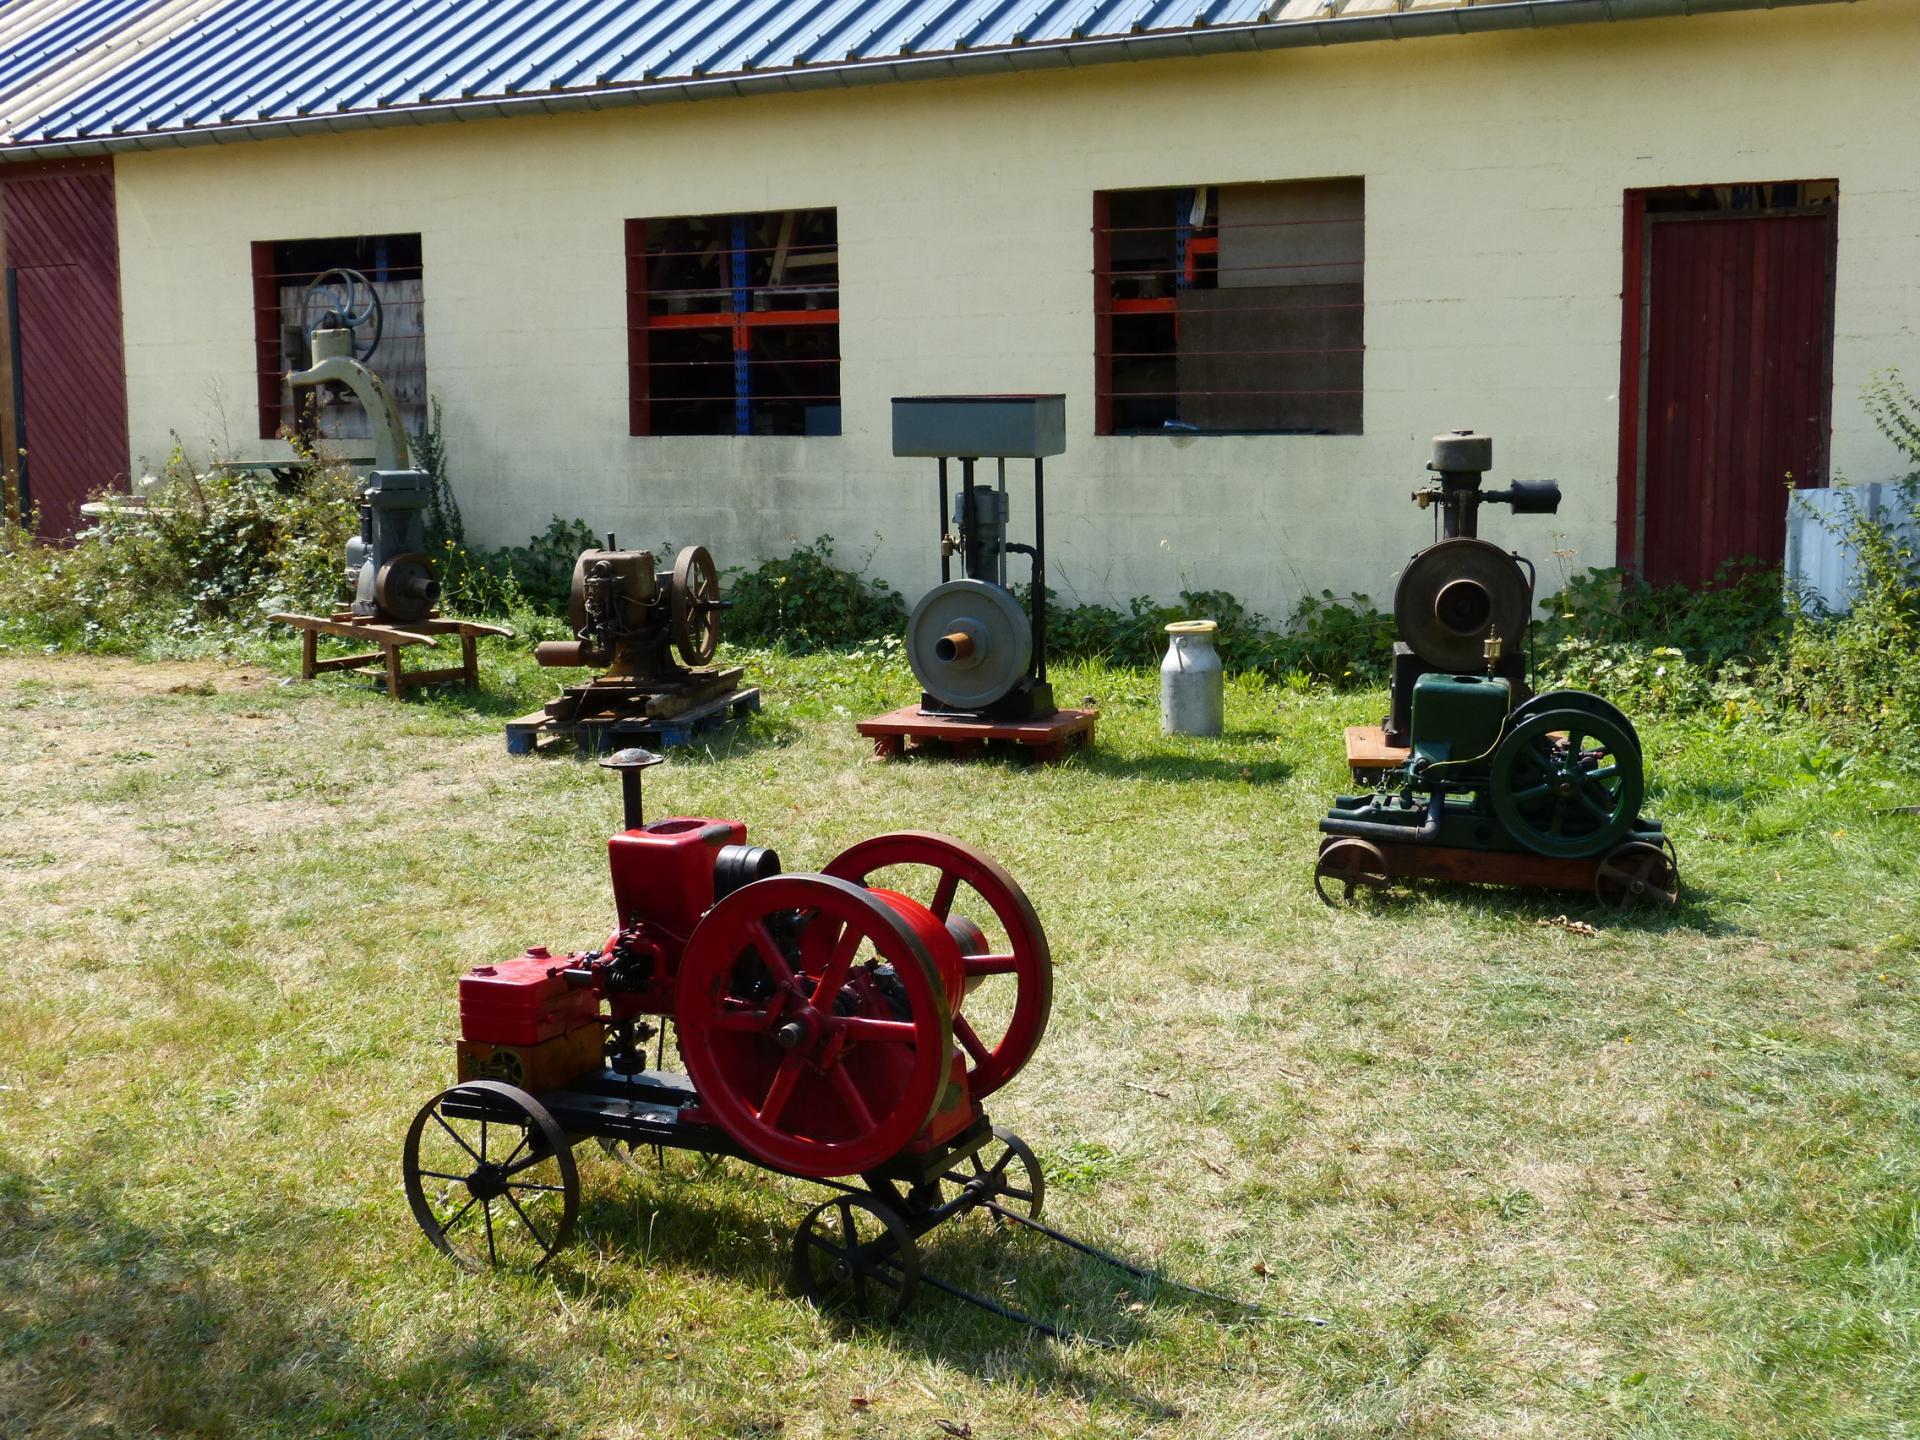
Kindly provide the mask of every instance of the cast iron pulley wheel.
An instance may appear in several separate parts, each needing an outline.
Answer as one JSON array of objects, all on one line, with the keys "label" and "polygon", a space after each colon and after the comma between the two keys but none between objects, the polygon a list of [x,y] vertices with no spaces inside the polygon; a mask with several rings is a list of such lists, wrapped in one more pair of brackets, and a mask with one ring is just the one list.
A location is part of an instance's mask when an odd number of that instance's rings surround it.
[{"label": "cast iron pulley wheel", "polygon": [[1607,699],[1590,692],[1564,689],[1537,694],[1516,707],[1510,714],[1507,724],[1509,730],[1535,715],[1553,710],[1578,710],[1610,721],[1620,728],[1630,741],[1637,754],[1641,748],[1639,738],[1631,720]]},{"label": "cast iron pulley wheel", "polygon": [[945,1173],[944,1179],[962,1187],[977,1186],[986,1192],[984,1198],[1034,1219],[1040,1218],[1044,1204],[1045,1182],[1037,1157],[1017,1134],[995,1126],[991,1132],[998,1145],[997,1154],[992,1147],[983,1147],[969,1155],[961,1166]]},{"label": "cast iron pulley wheel", "polygon": [[822,875],[788,874],[753,882],[720,901],[696,926],[680,962],[674,1018],[682,1055],[705,1112],[751,1155],[772,1168],[812,1178],[862,1173],[897,1155],[927,1125],[945,1090],[954,1037],[947,996],[933,957],[905,919],[886,901],[847,881]]},{"label": "cast iron pulley wheel", "polygon": [[310,345],[313,334],[322,329],[345,329],[353,332],[352,358],[366,361],[378,346],[383,332],[383,305],[371,281],[361,271],[342,267],[327,270],[309,283],[302,304],[305,331]]},{"label": "cast iron pulley wheel", "polygon": [[860,1318],[898,1319],[910,1305],[921,1275],[918,1248],[908,1227],[890,1207],[863,1194],[849,1192],[819,1203],[803,1220],[795,1233],[790,1280],[792,1290],[822,1309],[844,1308]]},{"label": "cast iron pulley wheel", "polygon": [[418,621],[429,617],[440,595],[440,588],[430,560],[416,552],[407,552],[393,558],[380,568],[375,577],[375,598],[383,613],[394,620],[405,622]]},{"label": "cast iron pulley wheel", "polygon": [[579,1207],[579,1178],[569,1142],[552,1116],[531,1094],[502,1082],[482,1079],[451,1087],[423,1106],[412,1122],[404,1144],[403,1177],[410,1209],[429,1241],[463,1268],[476,1271],[491,1265],[543,1266],[569,1239]]},{"label": "cast iron pulley wheel", "polygon": [[719,611],[723,606],[716,567],[706,547],[695,545],[681,550],[677,555],[674,568],[670,622],[672,642],[688,666],[699,666],[712,659],[719,639]]},{"label": "cast iron pulley wheel", "polygon": [[1563,709],[1537,712],[1509,730],[1493,755],[1489,772],[1495,814],[1517,840],[1539,853],[1562,858],[1581,858],[1604,853],[1626,837],[1635,823],[1643,796],[1644,775],[1640,751],[1627,731],[1609,719],[1583,710]]},{"label": "cast iron pulley wheel", "polygon": [[1594,891],[1597,901],[1610,908],[1623,911],[1642,905],[1662,905],[1669,908],[1678,906],[1680,886],[1677,862],[1664,838],[1661,844],[1638,840],[1628,841],[1616,847],[1602,859],[1595,874]]},{"label": "cast iron pulley wheel", "polygon": [[[925,905],[959,940],[966,991],[974,1017],[955,1012],[952,1032],[968,1058],[969,1094],[977,1100],[995,1091],[1023,1067],[1043,1038],[1051,1011],[1052,967],[1049,945],[1032,904],[1019,885],[996,861],[958,840],[931,832],[900,832],[878,836],[848,848],[823,868],[826,874],[869,887],[879,876],[888,888],[904,891]],[[997,936],[989,937],[977,925],[976,901],[997,922]],[[963,885],[969,894],[956,915]],[[972,996],[985,986],[977,1004]]]},{"label": "cast iron pulley wheel", "polygon": [[1385,855],[1377,846],[1361,837],[1334,837],[1322,844],[1314,874],[1314,885],[1319,898],[1330,907],[1351,904],[1362,889],[1383,890],[1392,883],[1391,869]]},{"label": "cast iron pulley wheel", "polygon": [[1033,657],[1032,622],[1016,598],[1001,586],[966,577],[941,584],[922,597],[908,617],[907,648],[909,663],[925,691],[942,704],[961,710],[983,709],[1009,694],[1027,673]]}]

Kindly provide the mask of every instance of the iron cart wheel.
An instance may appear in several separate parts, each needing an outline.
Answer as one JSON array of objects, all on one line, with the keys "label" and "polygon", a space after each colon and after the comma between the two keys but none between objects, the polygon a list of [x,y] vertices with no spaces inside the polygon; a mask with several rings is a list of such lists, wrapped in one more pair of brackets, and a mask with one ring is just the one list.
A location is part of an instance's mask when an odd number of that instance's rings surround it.
[{"label": "iron cart wheel", "polygon": [[673,588],[669,620],[671,639],[686,664],[692,668],[710,661],[717,648],[720,627],[718,613],[722,606],[717,570],[710,554],[703,546],[695,545],[681,550],[676,557],[672,582]]},{"label": "iron cart wheel", "polygon": [[1595,873],[1594,892],[1599,903],[1616,910],[1625,911],[1641,905],[1662,905],[1671,909],[1679,904],[1680,884],[1677,860],[1665,838],[1660,844],[1636,840],[1619,845],[1605,856]]},{"label": "iron cart wheel", "polygon": [[1623,711],[1601,696],[1580,690],[1562,689],[1537,694],[1515,707],[1507,720],[1507,729],[1511,730],[1534,715],[1553,710],[1577,710],[1611,721],[1623,731],[1631,743],[1636,754],[1641,753],[1641,743],[1633,724]]},{"label": "iron cart wheel", "polygon": [[1535,852],[1564,859],[1601,855],[1626,838],[1638,816],[1645,776],[1640,753],[1628,730],[1597,714],[1575,708],[1538,712],[1510,729],[1495,752],[1489,768],[1493,809],[1510,834]]},{"label": "iron cart wheel", "polygon": [[[925,872],[910,879],[888,875],[880,882],[908,891],[954,934],[960,945],[968,1000],[982,984],[990,986],[986,1000],[1000,999],[1005,1023],[994,1023],[988,1002],[975,1007],[984,1035],[960,1012],[953,1016],[953,1035],[967,1055],[969,1095],[978,1100],[995,1091],[1023,1067],[1044,1036],[1052,1006],[1052,964],[1049,946],[1035,910],[1024,891],[996,861],[962,842],[935,833],[908,831],[878,836],[850,847],[825,865],[823,873],[866,886],[894,867]],[[962,909],[983,905],[1005,934],[1005,949],[990,942],[971,916],[954,912],[963,884],[971,894]]]},{"label": "iron cart wheel", "polygon": [[791,1289],[821,1309],[844,1309],[861,1318],[894,1320],[906,1311],[917,1289],[921,1269],[918,1249],[910,1230],[892,1209],[865,1194],[848,1192],[820,1203],[805,1216],[795,1233],[790,1278]]},{"label": "iron cart wheel", "polygon": [[568,1241],[579,1209],[579,1180],[570,1144],[551,1114],[527,1092],[499,1081],[481,1080],[454,1086],[427,1103],[415,1116],[404,1143],[403,1174],[409,1208],[431,1243],[467,1271],[477,1271],[492,1265],[542,1266]]},{"label": "iron cart wheel", "polygon": [[1371,841],[1349,836],[1330,839],[1321,847],[1314,874],[1314,889],[1324,904],[1334,907],[1353,904],[1360,890],[1384,890],[1392,884],[1391,868],[1383,851]]},{"label": "iron cart wheel", "polygon": [[[989,1160],[978,1150],[967,1156],[964,1167],[946,1172],[944,1179],[962,1187],[986,1183],[989,1192],[984,1198],[998,1202],[1006,1208],[1023,1212],[1029,1218],[1039,1220],[1044,1206],[1045,1182],[1039,1162],[1030,1147],[1015,1133],[997,1126],[991,1132],[1000,1147],[999,1153]],[[1011,1221],[1001,1218],[1001,1224],[1012,1225]]]}]

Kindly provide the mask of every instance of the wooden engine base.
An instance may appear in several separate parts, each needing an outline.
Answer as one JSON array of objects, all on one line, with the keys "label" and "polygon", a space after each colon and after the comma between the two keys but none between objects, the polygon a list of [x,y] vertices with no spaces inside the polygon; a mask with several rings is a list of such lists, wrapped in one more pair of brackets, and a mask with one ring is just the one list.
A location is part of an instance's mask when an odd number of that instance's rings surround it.
[{"label": "wooden engine base", "polygon": [[1011,744],[1030,757],[1044,763],[1063,759],[1069,751],[1091,744],[1099,711],[1062,709],[1045,718],[1015,723],[970,720],[924,713],[918,705],[911,705],[857,723],[858,733],[873,740],[875,756],[884,760],[942,745],[955,759],[973,759],[990,742]]},{"label": "wooden engine base", "polygon": [[639,680],[631,676],[605,675],[585,684],[568,686],[542,709],[510,721],[505,728],[509,754],[530,754],[545,742],[571,736],[583,751],[599,752],[625,743],[662,747],[689,743],[697,736],[761,709],[759,688],[738,688],[743,669],[685,671],[679,679]]}]

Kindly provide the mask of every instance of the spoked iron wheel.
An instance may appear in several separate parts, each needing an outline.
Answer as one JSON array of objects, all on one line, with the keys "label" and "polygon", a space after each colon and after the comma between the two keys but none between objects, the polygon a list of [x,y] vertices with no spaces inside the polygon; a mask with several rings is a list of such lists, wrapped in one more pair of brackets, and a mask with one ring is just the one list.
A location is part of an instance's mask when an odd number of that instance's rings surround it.
[{"label": "spoked iron wheel", "polygon": [[790,1281],[793,1290],[822,1309],[843,1308],[862,1318],[895,1320],[909,1307],[921,1276],[918,1248],[905,1223],[890,1208],[864,1195],[849,1192],[824,1201],[809,1212],[795,1232]]},{"label": "spoked iron wheel", "polygon": [[1326,842],[1320,851],[1314,874],[1314,886],[1321,901],[1332,908],[1353,904],[1361,891],[1383,891],[1392,884],[1391,868],[1383,852],[1371,842],[1357,837],[1337,837]]},{"label": "spoked iron wheel", "polygon": [[1668,843],[1657,844],[1639,840],[1623,843],[1605,856],[1595,873],[1594,890],[1597,901],[1611,909],[1626,911],[1641,905],[1675,907],[1679,904],[1680,882],[1677,862]]},{"label": "spoked iron wheel", "polygon": [[703,918],[688,942],[677,979],[675,1017],[681,1053],[705,1111],[749,1154],[770,1167],[813,1178],[862,1173],[897,1155],[929,1121],[945,1089],[953,1039],[946,987],[925,944],[893,906],[858,886],[823,875],[791,874],[756,881],[726,897]]},{"label": "spoked iron wheel", "polygon": [[696,545],[681,550],[676,559],[673,576],[673,599],[669,618],[671,639],[687,666],[700,666],[713,658],[719,638],[719,612],[727,602],[722,602],[716,566],[705,547]]},{"label": "spoked iron wheel", "polygon": [[405,1190],[412,1213],[432,1244],[464,1268],[477,1271],[496,1264],[539,1268],[569,1239],[579,1206],[579,1182],[572,1150],[552,1115],[529,1094],[503,1082],[483,1080],[458,1085],[437,1096],[418,1112],[406,1137],[403,1160]]},{"label": "spoked iron wheel", "polygon": [[[968,1056],[968,1091],[975,1100],[992,1093],[1022,1068],[1045,1034],[1051,1008],[1052,968],[1049,945],[1033,907],[1023,890],[996,861],[960,841],[930,832],[900,832],[872,838],[848,848],[825,866],[824,873],[861,885],[883,884],[918,899],[952,933],[961,950],[967,1003],[953,1018],[953,1036]],[[990,936],[979,923],[990,917],[996,929]]]},{"label": "spoked iron wheel", "polygon": [[1561,858],[1579,858],[1602,854],[1624,839],[1634,824],[1643,795],[1644,774],[1640,751],[1628,731],[1603,716],[1583,710],[1565,709],[1534,713],[1509,731],[1492,757],[1490,779],[1494,811],[1510,833],[1535,852]]},{"label": "spoked iron wheel", "polygon": [[1045,1197],[1044,1177],[1036,1156],[1023,1140],[1011,1131],[994,1126],[992,1134],[999,1147],[986,1146],[970,1155],[961,1166],[946,1173],[944,1179],[963,1187],[985,1183],[991,1192],[985,1197],[1033,1219],[1040,1219]]}]

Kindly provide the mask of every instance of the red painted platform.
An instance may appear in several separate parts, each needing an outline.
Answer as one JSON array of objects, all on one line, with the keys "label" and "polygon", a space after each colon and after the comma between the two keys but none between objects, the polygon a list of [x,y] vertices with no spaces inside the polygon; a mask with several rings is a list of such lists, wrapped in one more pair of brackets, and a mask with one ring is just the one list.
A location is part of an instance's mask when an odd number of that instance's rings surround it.
[{"label": "red painted platform", "polygon": [[971,759],[989,742],[1009,743],[1027,749],[1034,759],[1044,762],[1059,760],[1070,751],[1091,743],[1099,711],[1063,709],[1044,719],[1018,723],[973,721],[923,714],[916,704],[856,723],[859,733],[872,739],[876,756],[883,759],[901,756],[911,747],[917,753],[936,743],[946,746],[955,759]]}]

